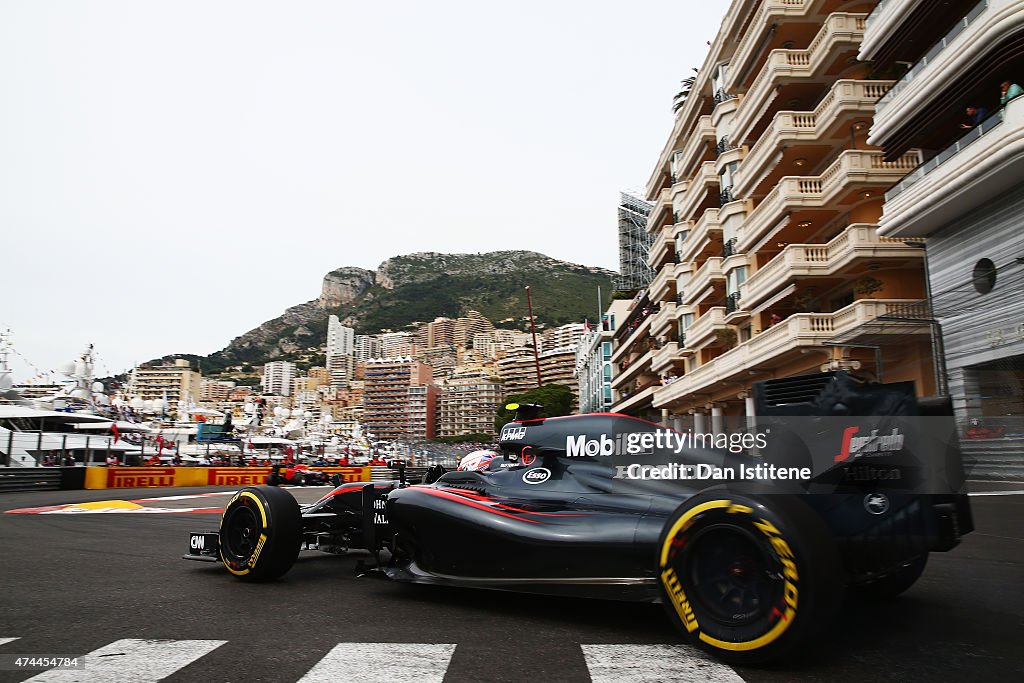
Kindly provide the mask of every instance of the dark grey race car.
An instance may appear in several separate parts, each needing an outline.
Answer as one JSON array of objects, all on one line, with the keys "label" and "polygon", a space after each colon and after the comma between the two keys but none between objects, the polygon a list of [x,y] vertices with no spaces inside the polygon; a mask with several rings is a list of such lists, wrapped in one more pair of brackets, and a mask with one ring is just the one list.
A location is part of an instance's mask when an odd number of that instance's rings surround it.
[{"label": "dark grey race car", "polygon": [[[483,471],[429,472],[423,482],[350,483],[340,486],[312,505],[300,508],[289,493],[268,486],[243,489],[228,502],[218,531],[192,534],[188,558],[218,561],[242,580],[274,579],[289,571],[301,547],[333,553],[361,547],[377,555],[376,571],[396,581],[660,602],[682,635],[728,661],[757,662],[775,658],[818,635],[833,618],[847,589],[876,597],[893,597],[913,584],[924,569],[929,552],[950,550],[972,526],[956,441],[943,431],[952,420],[924,415],[908,385],[864,385],[841,373],[758,384],[759,425],[769,437],[744,448],[681,448],[667,436],[660,447],[644,447],[669,429],[615,413],[531,419],[528,406],[501,432],[500,453]],[[747,478],[757,467],[775,477]]]}]

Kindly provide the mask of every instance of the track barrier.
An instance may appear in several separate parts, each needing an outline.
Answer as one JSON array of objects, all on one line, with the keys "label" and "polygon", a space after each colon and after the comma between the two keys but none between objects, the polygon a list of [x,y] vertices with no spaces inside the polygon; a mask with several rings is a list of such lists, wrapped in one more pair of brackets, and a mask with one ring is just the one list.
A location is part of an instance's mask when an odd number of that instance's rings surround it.
[{"label": "track barrier", "polygon": [[[79,468],[85,470],[84,489],[102,489],[201,486],[248,486],[265,484],[272,467],[169,467],[97,467]],[[330,475],[339,474],[344,482],[371,481],[371,467],[315,467],[310,468]]]}]

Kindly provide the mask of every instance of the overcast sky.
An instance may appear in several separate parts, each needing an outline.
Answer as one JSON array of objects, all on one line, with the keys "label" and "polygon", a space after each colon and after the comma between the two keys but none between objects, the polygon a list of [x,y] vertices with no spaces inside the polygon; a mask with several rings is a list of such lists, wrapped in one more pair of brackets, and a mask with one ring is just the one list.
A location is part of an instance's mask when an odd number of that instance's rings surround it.
[{"label": "overcast sky", "polygon": [[[525,248],[577,263],[617,269],[616,206],[619,191],[644,187],[672,125],[671,102],[680,80],[702,64],[728,4],[727,0],[547,1],[449,1],[156,2],[151,0],[0,0],[0,329],[11,328],[13,346],[39,370],[54,369],[94,342],[105,374],[169,353],[210,353],[288,307],[317,297],[324,273],[347,264],[372,269],[387,257],[419,251],[464,252]],[[16,379],[36,372],[16,356]]]}]

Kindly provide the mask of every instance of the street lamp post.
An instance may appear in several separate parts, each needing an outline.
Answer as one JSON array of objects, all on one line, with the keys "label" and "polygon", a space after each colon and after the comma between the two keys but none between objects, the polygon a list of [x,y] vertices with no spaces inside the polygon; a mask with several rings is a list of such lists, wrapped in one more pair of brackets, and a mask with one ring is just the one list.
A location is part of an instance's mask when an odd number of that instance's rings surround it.
[{"label": "street lamp post", "polygon": [[532,337],[533,343],[537,382],[538,388],[542,386],[541,371],[539,361],[539,351],[537,343],[532,306],[531,290],[530,286],[526,286],[526,292]]}]

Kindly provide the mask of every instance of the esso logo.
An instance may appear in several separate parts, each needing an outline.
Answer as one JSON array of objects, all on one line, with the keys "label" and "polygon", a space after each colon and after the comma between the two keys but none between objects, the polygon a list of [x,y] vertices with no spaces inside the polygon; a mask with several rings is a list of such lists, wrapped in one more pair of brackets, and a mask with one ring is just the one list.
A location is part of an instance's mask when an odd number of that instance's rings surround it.
[{"label": "esso logo", "polygon": [[527,484],[540,484],[547,481],[551,476],[551,471],[542,467],[529,470],[523,474],[522,479]]}]

